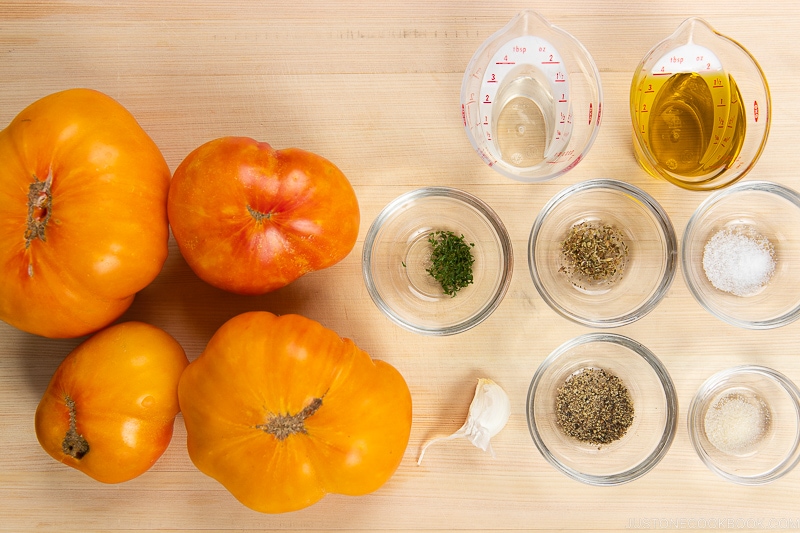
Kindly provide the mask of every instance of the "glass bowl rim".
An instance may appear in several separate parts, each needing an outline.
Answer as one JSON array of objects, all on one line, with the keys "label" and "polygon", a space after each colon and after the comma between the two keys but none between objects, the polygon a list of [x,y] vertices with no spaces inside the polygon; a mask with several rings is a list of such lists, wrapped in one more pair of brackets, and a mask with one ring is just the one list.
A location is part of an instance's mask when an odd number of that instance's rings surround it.
[{"label": "glass bowl rim", "polygon": [[[676,232],[670,218],[662,206],[647,192],[631,184],[619,180],[606,178],[596,178],[577,183],[561,190],[548,201],[536,217],[529,236],[527,250],[529,272],[538,293],[550,308],[565,318],[586,326],[598,328],[615,328],[635,322],[650,313],[666,295],[675,279],[678,261],[678,244]],[[654,217],[665,239],[666,253],[665,272],[656,290],[650,298],[637,308],[620,317],[609,319],[593,320],[582,317],[568,311],[558,304],[543,286],[536,267],[534,255],[536,241],[544,223],[551,211],[574,194],[593,189],[609,190],[623,193],[640,202]]]},{"label": "glass bowl rim", "polygon": [[[394,323],[408,330],[419,334],[433,336],[448,336],[464,332],[478,325],[490,316],[503,300],[510,285],[513,272],[513,249],[510,236],[502,221],[494,210],[485,202],[476,196],[460,189],[444,186],[429,186],[408,191],[398,196],[385,205],[372,222],[365,237],[362,253],[362,275],[369,295],[380,311]],[[411,323],[400,317],[380,295],[373,279],[371,265],[371,258],[376,236],[385,223],[397,210],[399,206],[412,201],[432,197],[441,197],[455,200],[467,205],[480,213],[490,225],[493,233],[497,238],[505,264],[501,266],[501,279],[496,292],[481,308],[479,312],[470,319],[448,327],[426,327]]]},{"label": "glass bowl rim", "polygon": [[[654,353],[641,343],[623,335],[607,332],[595,332],[581,335],[565,342],[551,352],[538,367],[529,386],[526,404],[526,417],[530,434],[541,455],[555,468],[571,478],[589,485],[598,486],[616,486],[636,480],[652,470],[667,454],[675,437],[678,423],[678,398],[674,383],[667,369]],[[583,473],[558,461],[543,441],[536,426],[533,405],[534,398],[545,371],[561,356],[580,345],[602,342],[620,345],[642,358],[653,370],[661,383],[666,402],[665,411],[665,427],[658,444],[651,454],[640,463],[623,472],[611,475],[592,475]]]},{"label": "glass bowl rim", "polygon": [[744,364],[720,370],[709,377],[704,381],[695,393],[690,403],[687,413],[687,427],[690,442],[697,455],[710,470],[722,478],[741,485],[762,485],[774,481],[788,473],[800,462],[800,422],[798,422],[798,428],[793,449],[782,462],[763,474],[752,476],[738,476],[722,469],[713,462],[701,444],[699,436],[695,430],[694,421],[699,414],[700,398],[705,396],[717,386],[725,382],[729,377],[744,374],[757,374],[767,378],[784,390],[791,399],[797,413],[800,418],[800,390],[790,379],[780,372],[769,367],[752,364]]},{"label": "glass bowl rim", "polygon": [[684,231],[681,244],[681,268],[684,281],[692,296],[707,312],[726,323],[745,329],[756,330],[765,330],[777,328],[790,324],[800,318],[800,303],[788,312],[780,316],[768,320],[752,321],[737,319],[727,314],[723,314],[711,308],[702,295],[695,280],[688,274],[691,270],[688,254],[690,243],[697,226],[704,215],[715,205],[733,195],[739,193],[758,191],[770,194],[786,200],[800,210],[800,194],[792,189],[774,182],[764,180],[740,181],[727,188],[713,193],[700,203],[691,216]]}]

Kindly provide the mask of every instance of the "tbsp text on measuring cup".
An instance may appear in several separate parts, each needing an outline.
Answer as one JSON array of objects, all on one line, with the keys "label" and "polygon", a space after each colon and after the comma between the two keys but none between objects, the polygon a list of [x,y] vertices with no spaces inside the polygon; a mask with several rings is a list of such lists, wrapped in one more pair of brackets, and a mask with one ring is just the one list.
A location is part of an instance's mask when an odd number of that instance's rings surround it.
[{"label": "tbsp text on measuring cup", "polygon": [[660,177],[689,190],[710,190],[722,188],[739,180],[754,167],[766,143],[771,123],[771,100],[768,86],[760,66],[750,53],[735,41],[718,33],[705,21],[699,18],[689,18],[681,24],[673,34],[649,51],[636,70],[630,89],[630,108],[633,125],[633,141],[635,157],[642,168],[655,177]]},{"label": "tbsp text on measuring cup", "polygon": [[473,56],[465,72],[461,90],[462,115],[468,138],[481,158],[497,172],[519,181],[532,182],[552,179],[570,170],[585,156],[595,139],[601,120],[602,92],[598,70],[588,51],[572,35],[550,24],[536,12],[528,10],[521,13],[483,43]]}]

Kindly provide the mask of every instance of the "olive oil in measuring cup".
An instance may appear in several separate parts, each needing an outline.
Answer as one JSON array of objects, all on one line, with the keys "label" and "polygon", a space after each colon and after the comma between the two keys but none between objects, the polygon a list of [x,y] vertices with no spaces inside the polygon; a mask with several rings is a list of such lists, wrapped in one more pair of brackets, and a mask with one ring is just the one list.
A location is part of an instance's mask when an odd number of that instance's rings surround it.
[{"label": "olive oil in measuring cup", "polygon": [[[697,46],[692,46],[673,51],[656,64],[651,72],[642,78],[638,88],[638,98],[634,111],[634,121],[652,161],[658,166],[674,174],[695,179],[712,179],[732,166],[740,153],[745,138],[746,126],[742,97],[734,79],[722,69],[720,62],[711,51]],[[681,72],[674,72],[676,66],[681,66]]]},{"label": "olive oil in measuring cup", "polygon": [[474,55],[465,72],[461,92],[462,114],[468,138],[479,155],[491,168],[504,175],[520,181],[542,181],[554,178],[574,167],[586,154],[594,141],[600,123],[602,96],[597,68],[586,50],[574,37],[549,23],[533,11],[524,11],[481,45]]},{"label": "olive oil in measuring cup", "polygon": [[637,69],[631,85],[630,106],[633,129],[634,153],[638,163],[650,174],[691,190],[711,190],[727,186],[742,178],[757,161],[766,142],[770,125],[771,103],[768,87],[758,64],[747,51],[734,41],[716,32],[703,19],[691,18],[684,21],[671,36],[654,47],[644,58]]}]

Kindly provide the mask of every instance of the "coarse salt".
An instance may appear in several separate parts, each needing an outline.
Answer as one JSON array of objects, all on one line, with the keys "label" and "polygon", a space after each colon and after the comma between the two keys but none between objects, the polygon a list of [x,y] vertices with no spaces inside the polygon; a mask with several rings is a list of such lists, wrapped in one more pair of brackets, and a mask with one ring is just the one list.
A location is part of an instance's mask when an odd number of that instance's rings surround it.
[{"label": "coarse salt", "polygon": [[765,237],[749,227],[738,226],[733,228],[724,228],[713,235],[704,247],[703,268],[710,283],[719,290],[739,296],[750,296],[757,293],[769,282],[775,271],[775,254],[773,244]]}]

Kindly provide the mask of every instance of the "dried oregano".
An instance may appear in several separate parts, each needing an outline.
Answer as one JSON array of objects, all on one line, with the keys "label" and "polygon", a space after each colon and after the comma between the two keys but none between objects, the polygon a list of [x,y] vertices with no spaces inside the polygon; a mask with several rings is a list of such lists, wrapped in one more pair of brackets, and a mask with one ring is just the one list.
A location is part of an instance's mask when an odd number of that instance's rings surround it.
[{"label": "dried oregano", "polygon": [[561,242],[562,256],[562,265],[559,270],[568,276],[573,284],[580,286],[584,283],[592,284],[603,283],[612,283],[623,273],[628,253],[628,248],[624,241],[622,232],[613,226],[601,223],[584,221],[571,227],[565,240]]}]

